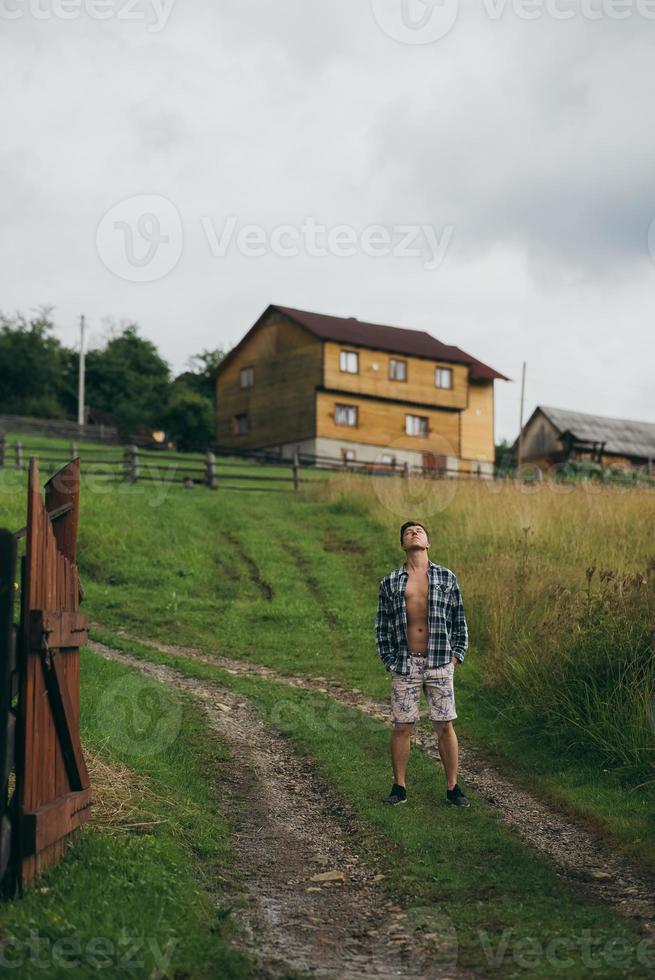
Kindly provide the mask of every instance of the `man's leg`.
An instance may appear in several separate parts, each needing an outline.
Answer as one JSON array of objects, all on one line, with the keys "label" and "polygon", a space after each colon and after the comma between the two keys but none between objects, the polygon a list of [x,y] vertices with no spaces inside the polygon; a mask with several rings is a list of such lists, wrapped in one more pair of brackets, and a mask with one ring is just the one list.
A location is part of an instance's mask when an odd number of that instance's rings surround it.
[{"label": "man's leg", "polygon": [[445,772],[447,784],[447,789],[452,790],[457,781],[458,763],[458,742],[455,730],[452,721],[433,721],[433,725],[438,739],[438,748]]},{"label": "man's leg", "polygon": [[409,674],[403,675],[392,671],[392,685],[391,692],[392,714],[394,726],[391,737],[391,755],[395,782],[400,786],[405,787],[406,772],[411,746],[411,738],[416,722],[419,718],[419,702],[422,683],[415,663],[411,657],[409,663]]},{"label": "man's leg", "polygon": [[393,729],[391,737],[391,752],[394,777],[394,781],[397,785],[405,787],[406,783],[406,771],[411,748],[411,741],[415,726],[415,723],[396,723]]}]

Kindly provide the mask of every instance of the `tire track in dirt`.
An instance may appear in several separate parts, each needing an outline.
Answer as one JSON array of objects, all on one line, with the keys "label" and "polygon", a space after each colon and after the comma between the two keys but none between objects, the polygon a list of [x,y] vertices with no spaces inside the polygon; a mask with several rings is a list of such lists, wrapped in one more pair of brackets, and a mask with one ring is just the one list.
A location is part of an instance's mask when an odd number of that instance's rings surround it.
[{"label": "tire track in dirt", "polygon": [[[203,706],[210,725],[228,745],[237,764],[228,767],[218,788],[224,801],[226,779],[229,787],[229,811],[223,815],[234,830],[230,839],[249,902],[231,913],[243,933],[242,947],[258,962],[258,977],[267,978],[286,977],[289,969],[316,978],[412,978],[468,980],[476,975],[458,968],[456,930],[443,928],[447,916],[440,915],[441,930],[430,932],[421,916],[426,910],[401,909],[389,899],[375,871],[361,865],[350,838],[357,838],[357,819],[321,780],[311,763],[297,755],[288,741],[263,720],[250,700],[214,682],[200,681],[166,665],[151,663],[93,641],[87,645],[95,652],[191,694]],[[224,895],[220,906],[234,905],[235,894]],[[333,881],[314,877],[331,873]]]},{"label": "tire track in dirt", "polygon": [[[640,920],[646,934],[655,941],[655,878],[637,869],[613,851],[611,844],[516,784],[478,750],[460,742],[460,776],[498,813],[502,820],[555,866],[556,873],[583,897],[605,903],[623,916]],[[259,677],[297,688],[317,691],[328,696],[338,703],[362,712],[382,722],[391,723],[390,704],[373,699],[356,689],[349,689],[324,677],[308,677],[281,674],[263,665],[205,653],[195,648],[183,647],[148,641],[120,632],[121,637],[169,654],[184,656],[219,667],[233,674]],[[441,766],[435,736],[417,731],[414,744]]]},{"label": "tire track in dirt", "polygon": [[312,596],[321,610],[326,622],[331,629],[338,632],[340,628],[338,620],[324,600],[324,591],[313,573],[310,560],[304,555],[298,546],[288,540],[278,537],[278,541],[280,545],[296,563],[298,568],[301,572],[303,580]]},{"label": "tire track in dirt", "polygon": [[234,550],[235,555],[239,555],[246,566],[250,579],[267,601],[271,601],[273,597],[273,588],[270,583],[263,579],[256,563],[243,549],[243,543],[229,530],[222,530],[222,535],[229,543]]}]

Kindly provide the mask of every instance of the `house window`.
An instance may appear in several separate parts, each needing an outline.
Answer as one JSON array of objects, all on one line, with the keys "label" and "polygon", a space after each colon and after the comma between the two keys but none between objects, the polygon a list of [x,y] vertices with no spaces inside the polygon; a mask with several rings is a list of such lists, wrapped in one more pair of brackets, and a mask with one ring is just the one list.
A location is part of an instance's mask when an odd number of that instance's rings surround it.
[{"label": "house window", "polygon": [[390,359],[389,366],[389,376],[390,380],[401,381],[407,381],[407,362],[403,360]]},{"label": "house window", "polygon": [[391,466],[395,466],[395,457],[387,453],[383,453],[380,458],[380,462],[385,465]]},{"label": "house window", "polygon": [[236,435],[242,435],[248,433],[249,429],[249,421],[247,412],[233,416],[232,423],[232,433]]},{"label": "house window", "polygon": [[254,367],[250,366],[241,369],[240,374],[240,388],[246,388],[252,386],[254,383]]},{"label": "house window", "polygon": [[340,353],[340,370],[343,372],[358,374],[358,353],[353,351],[341,350]]},{"label": "house window", "polygon": [[341,451],[342,458],[344,462],[355,461],[356,457],[356,451],[351,448],[342,448]]},{"label": "house window", "polygon": [[424,437],[428,435],[428,418],[414,415],[406,415],[406,424],[405,431],[407,435]]},{"label": "house window", "polygon": [[357,426],[357,406],[338,404],[335,407],[335,423],[338,425]]},{"label": "house window", "polygon": [[435,371],[435,386],[442,388],[453,388],[452,379],[452,369],[450,368],[437,367]]}]

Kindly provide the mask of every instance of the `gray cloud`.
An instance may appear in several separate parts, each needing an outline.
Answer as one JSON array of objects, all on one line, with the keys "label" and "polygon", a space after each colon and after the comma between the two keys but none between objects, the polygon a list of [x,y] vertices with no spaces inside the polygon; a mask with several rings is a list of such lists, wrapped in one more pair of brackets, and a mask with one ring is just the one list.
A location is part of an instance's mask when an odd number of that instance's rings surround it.
[{"label": "gray cloud", "polygon": [[[655,215],[652,175],[655,138],[650,116],[654,22],[521,21],[510,10],[493,22],[480,5],[462,5],[454,30],[433,45],[398,44],[379,28],[367,3],[233,0],[217,5],[199,0],[192,5],[176,4],[162,32],[150,33],[146,21],[3,21],[0,54],[4,98],[0,105],[2,214],[0,307],[10,311],[53,302],[64,339],[71,342],[80,311],[99,335],[104,317],[135,318],[178,370],[197,349],[235,343],[269,302],[427,329],[446,342],[458,344],[517,380],[523,358],[528,361],[528,414],[537,402],[653,420],[650,313],[655,285],[655,265],[647,250],[647,230]],[[370,224],[432,223],[437,230],[455,226],[444,264],[430,273],[415,258],[264,255],[254,259],[231,247],[222,259],[211,254],[201,221],[208,216],[219,230],[230,215],[270,230],[281,224],[301,225],[308,215],[325,225],[348,224],[359,233]],[[166,196],[181,214],[184,236],[181,260],[164,279],[130,283],[110,272],[95,250],[96,231],[104,214],[120,200],[143,194]],[[518,385],[497,385],[497,436],[515,437],[518,414]]]}]

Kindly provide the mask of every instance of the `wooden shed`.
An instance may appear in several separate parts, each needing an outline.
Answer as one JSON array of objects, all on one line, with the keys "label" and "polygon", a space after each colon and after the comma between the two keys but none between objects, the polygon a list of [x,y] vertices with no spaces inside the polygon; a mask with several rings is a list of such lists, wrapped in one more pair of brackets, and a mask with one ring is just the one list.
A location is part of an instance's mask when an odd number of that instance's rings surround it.
[{"label": "wooden shed", "polygon": [[216,372],[216,443],[219,450],[250,449],[276,449],[286,459],[297,449],[302,454],[361,462],[405,464],[494,473],[494,380],[511,380],[454,345],[444,344],[426,332],[270,305],[219,365]]},{"label": "wooden shed", "polygon": [[[537,406],[522,429],[521,437],[522,441],[521,454],[522,461],[535,464],[547,470],[571,460],[594,462],[604,465],[612,465],[627,469],[646,466],[652,472],[655,455],[655,423],[620,419],[547,406]],[[512,448],[514,455],[518,453],[518,438]]]}]

